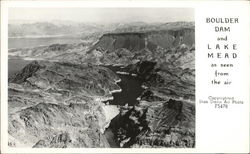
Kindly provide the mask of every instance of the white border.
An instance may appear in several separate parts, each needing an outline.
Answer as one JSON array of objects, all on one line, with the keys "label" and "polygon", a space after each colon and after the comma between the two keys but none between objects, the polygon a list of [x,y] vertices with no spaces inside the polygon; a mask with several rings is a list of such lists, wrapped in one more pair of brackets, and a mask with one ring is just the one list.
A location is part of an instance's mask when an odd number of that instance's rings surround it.
[{"label": "white border", "polygon": [[[6,153],[72,153],[136,153],[190,153],[213,152],[248,152],[249,145],[242,145],[245,147],[239,150],[236,147],[237,151],[227,150],[232,148],[223,147],[222,149],[213,149],[213,147],[207,148],[205,149],[200,147],[200,142],[206,142],[206,139],[199,138],[199,134],[196,133],[197,138],[196,143],[196,148],[185,149],[165,148],[158,149],[148,148],[138,149],[140,148],[128,149],[102,148],[65,148],[67,149],[51,148],[36,149],[28,148],[10,148],[7,146],[8,137],[7,133],[8,121],[7,113],[8,109],[7,104],[7,89],[8,85],[7,78],[8,73],[7,68],[8,64],[7,60],[8,52],[7,40],[8,30],[8,8],[13,7],[54,7],[58,8],[71,7],[110,7],[174,7],[180,8],[189,7],[201,10],[208,7],[213,8],[214,6],[219,7],[226,9],[236,8],[240,11],[242,7],[249,12],[249,2],[243,1],[219,2],[215,2],[181,1],[115,1],[1,1],[1,46],[1,111],[1,152]],[[197,118],[201,113],[197,111],[196,120],[196,132],[198,132],[199,126],[199,122],[203,119]],[[249,131],[249,122],[244,125]],[[198,100],[197,96],[199,95],[196,88],[196,100]],[[198,42],[197,35],[201,35],[196,33],[196,43]],[[249,116],[249,104],[248,107],[248,114]],[[248,138],[248,143],[245,144],[249,144],[249,136]],[[249,36],[247,40],[244,41],[249,41]],[[198,49],[196,46],[196,53]],[[198,105],[196,101],[196,107]],[[198,13],[203,13],[199,11]],[[249,13],[248,16],[249,19]]]}]

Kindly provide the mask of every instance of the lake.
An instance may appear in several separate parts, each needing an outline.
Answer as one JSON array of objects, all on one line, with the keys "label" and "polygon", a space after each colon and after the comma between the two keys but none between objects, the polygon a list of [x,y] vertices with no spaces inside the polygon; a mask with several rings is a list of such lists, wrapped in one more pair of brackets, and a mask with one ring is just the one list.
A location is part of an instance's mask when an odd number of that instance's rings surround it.
[{"label": "lake", "polygon": [[73,38],[75,37],[69,38],[53,37],[49,37],[47,38],[8,38],[8,49],[17,48],[28,48],[40,46],[46,45],[57,44],[55,43],[64,44],[80,43],[81,41],[81,39],[79,38]]},{"label": "lake", "polygon": [[[125,104],[132,105],[136,104],[136,98],[140,95],[143,90],[141,87],[142,81],[142,80],[137,77],[126,75],[118,74],[122,81],[117,84],[121,87],[122,91],[121,93],[115,93],[113,94],[114,100],[110,101],[110,104],[114,104],[125,105]],[[38,46],[45,45],[49,45],[57,43],[79,43],[81,42],[80,38],[68,38],[50,37],[48,38],[9,38],[8,41],[8,48],[25,48]],[[8,60],[9,73],[7,74],[11,75],[15,73],[20,70],[31,61],[24,60],[16,58],[12,58]],[[117,66],[106,66],[115,72],[118,71],[126,71],[122,68]]]},{"label": "lake", "polygon": [[[134,76],[121,74],[116,74],[121,78],[121,82],[118,83],[122,90],[122,92],[118,93],[114,93],[112,94],[114,98],[114,99],[109,101],[110,104],[120,105],[124,105],[126,104],[130,105],[134,105],[139,102],[136,100],[138,96],[142,93],[143,89],[141,87],[143,81],[139,78]],[[49,45],[57,43],[79,43],[82,41],[78,38],[9,38],[9,43],[8,45],[9,49],[12,48],[27,48],[44,45]],[[8,62],[8,74],[9,76],[13,75],[25,67],[28,63],[32,62],[32,61],[20,59],[15,57],[9,57]],[[112,148],[119,148],[119,144],[115,142],[114,137],[114,135],[111,128],[107,128],[104,134],[106,136],[107,140]],[[126,71],[120,67],[116,66],[104,66],[109,68],[115,72],[118,71]]]},{"label": "lake", "polygon": [[[80,43],[82,39],[74,37],[69,38],[55,37],[50,37],[44,38],[40,37],[42,38],[8,38],[8,49],[19,48],[28,48],[40,46],[45,45],[49,45],[59,43],[59,44],[63,44]],[[15,73],[20,70],[26,65],[32,61],[30,61],[24,60],[13,57],[8,61],[8,74],[9,76]]]},{"label": "lake", "polygon": [[[116,74],[121,78],[121,82],[116,83],[121,87],[122,91],[118,93],[114,93],[111,95],[115,98],[114,99],[109,101],[109,104],[116,105],[120,105],[125,106],[123,105],[127,104],[130,106],[132,106],[138,103],[137,98],[140,96],[144,89],[141,87],[143,82],[143,81],[141,78],[134,76],[126,74]],[[118,71],[123,72],[127,69],[126,68],[122,68],[118,66],[105,66],[107,67],[113,71],[115,72]]]},{"label": "lake", "polygon": [[11,59],[8,59],[8,75],[9,77],[16,73],[22,69],[28,64],[33,61],[26,60],[15,58]]},{"label": "lake", "polygon": [[[120,87],[122,90],[121,92],[112,94],[114,98],[114,99],[109,101],[110,104],[117,105],[124,105],[126,104],[131,105],[135,105],[137,102],[136,98],[137,99],[143,91],[144,90],[141,86],[143,81],[139,78],[134,76],[121,74],[116,74],[121,78],[121,82],[116,83],[120,86]],[[28,63],[33,62],[29,60],[25,60],[16,58],[11,58],[13,59],[8,59],[8,75],[10,76],[16,73],[26,66]],[[122,69],[116,66],[105,66],[107,67],[115,72],[119,70],[124,71],[124,69]]]},{"label": "lake", "polygon": [[135,77],[128,75],[121,75],[119,74],[120,79],[121,77],[121,82],[118,83],[122,90],[122,92],[118,93],[116,93],[112,94],[114,98],[114,100],[110,101],[110,104],[116,104],[123,105],[128,104],[130,107],[130,105],[134,105],[138,103],[137,99],[143,91],[144,90],[141,86],[142,84],[142,80],[137,77]]},{"label": "lake", "polygon": [[[122,92],[118,93],[114,93],[112,94],[114,98],[114,99],[109,101],[110,104],[119,105],[123,105],[127,104],[130,105],[134,105],[138,103],[137,98],[143,92],[143,88],[141,86],[143,81],[140,78],[129,75],[120,74],[116,74],[121,78],[121,82],[118,83],[122,90]],[[14,59],[9,59],[8,62],[8,72],[9,76],[13,75],[19,71],[23,68],[29,63],[33,61],[30,61],[16,58]],[[119,145],[116,141],[115,143],[114,134],[111,128],[107,128],[104,134],[107,140],[112,148],[119,148]],[[123,71],[125,70],[120,68],[121,67],[108,66],[108,68],[109,68],[115,72],[120,70]],[[113,122],[114,121],[111,121],[111,126]]]}]

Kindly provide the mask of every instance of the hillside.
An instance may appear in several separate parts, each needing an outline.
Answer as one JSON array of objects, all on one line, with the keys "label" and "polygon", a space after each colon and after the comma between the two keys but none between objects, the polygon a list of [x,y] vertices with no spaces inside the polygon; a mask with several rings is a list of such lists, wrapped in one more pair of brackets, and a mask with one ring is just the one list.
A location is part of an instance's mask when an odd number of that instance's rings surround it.
[{"label": "hillside", "polygon": [[119,89],[119,86],[115,83],[120,79],[112,71],[104,67],[80,65],[75,65],[67,63],[57,63],[45,61],[34,61],[28,65],[13,77],[9,79],[9,126],[8,130],[10,137],[9,146],[50,147],[109,147],[108,143],[103,135],[103,131],[108,125],[111,119],[118,114],[118,108],[112,105],[106,106],[101,101],[103,100],[112,99],[111,91]]},{"label": "hillside", "polygon": [[[90,55],[91,61],[99,64],[110,65],[116,64],[117,65],[125,66],[124,71],[131,74],[135,74],[145,79],[144,87],[149,87],[155,94],[163,96],[170,96],[176,98],[180,98],[194,101],[195,79],[195,54],[194,39],[195,33],[193,28],[185,28],[183,29],[179,29],[164,31],[157,31],[134,33],[111,33],[103,35],[88,53]],[[78,61],[86,61],[87,57],[82,58]]]},{"label": "hillside", "polygon": [[174,147],[185,148],[191,148],[195,146],[195,109],[194,105],[184,101],[178,101],[171,99],[167,101],[159,101],[149,102],[145,101],[140,103],[141,104],[137,106],[132,108],[123,108],[122,112],[113,121],[111,127],[114,130],[117,142],[119,142],[121,147],[146,148]]},{"label": "hillside", "polygon": [[[186,28],[182,29],[168,30],[160,31],[156,31],[129,33],[112,33],[104,34],[99,40],[91,49],[88,53],[94,62],[95,61],[104,64],[108,64],[112,65],[112,63],[118,64],[125,65],[136,62],[139,60],[155,61],[166,62],[173,56],[175,56],[175,53],[180,54],[189,54],[185,52],[188,50],[194,50],[194,43],[195,45],[194,38],[195,34],[194,29],[190,28]],[[83,62],[88,58],[83,58]],[[99,56],[95,56],[95,60],[92,56],[97,55]],[[183,53],[179,53],[180,50]],[[180,58],[180,56],[177,57]]]},{"label": "hillside", "polygon": [[182,147],[191,148],[195,146],[195,107],[194,103],[195,99],[195,34],[193,27],[187,28],[176,28],[168,30],[164,30],[141,32],[110,33],[103,35],[88,53],[92,56],[92,62],[108,65],[117,65],[123,67],[122,72],[139,77],[144,81],[142,86],[146,89],[139,98],[139,105],[132,107],[124,107],[117,118],[112,120],[111,127],[115,133],[116,141],[123,147]]},{"label": "hillside", "polygon": [[121,23],[100,24],[96,23],[73,22],[71,21],[62,21],[56,20],[48,22],[28,21],[10,21],[8,27],[8,37],[49,37],[53,36],[62,37],[86,37],[92,34],[98,34],[96,33],[103,34],[109,32],[114,32],[118,33],[125,32],[137,32],[157,30],[164,30],[176,28],[194,27],[194,22],[183,22],[161,23],[151,23],[151,24],[143,22]]},{"label": "hillside", "polygon": [[[177,22],[178,23],[154,24],[135,23],[131,24],[121,24],[114,26],[112,31],[104,34],[97,40],[78,44],[55,44],[27,49],[9,49],[9,55],[25,59],[39,60],[29,64],[18,73],[9,78],[9,124],[10,146],[22,145],[33,147],[110,147],[109,143],[103,134],[108,126],[116,143],[122,147],[180,147],[191,148],[195,147],[195,32],[193,23]],[[123,91],[117,82],[124,84],[119,75],[132,77],[140,80],[141,89],[139,97],[133,103],[123,106],[124,102],[118,102],[118,106],[106,105],[114,97],[113,92]],[[136,85],[128,85],[127,91]]]},{"label": "hillside", "polygon": [[78,23],[71,23],[64,21],[66,22],[60,21],[62,22],[42,22],[22,23],[10,23],[8,26],[8,36],[11,37],[49,37],[53,36],[62,37],[79,37],[86,36],[86,35],[98,32],[105,31],[104,27],[105,26],[96,24]]}]

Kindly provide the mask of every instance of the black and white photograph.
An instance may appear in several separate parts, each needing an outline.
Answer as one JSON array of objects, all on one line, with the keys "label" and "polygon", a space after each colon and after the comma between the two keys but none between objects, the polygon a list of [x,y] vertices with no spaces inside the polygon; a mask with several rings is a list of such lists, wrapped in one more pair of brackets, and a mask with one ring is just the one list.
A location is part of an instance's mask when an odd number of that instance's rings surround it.
[{"label": "black and white photograph", "polygon": [[90,8],[86,7],[72,8],[27,8],[16,8],[8,8],[8,146],[14,148],[24,147],[29,148],[195,148],[196,144],[195,118],[196,114],[195,103],[195,31],[194,8],[161,7],[157,8],[135,8],[131,7],[117,8]]}]

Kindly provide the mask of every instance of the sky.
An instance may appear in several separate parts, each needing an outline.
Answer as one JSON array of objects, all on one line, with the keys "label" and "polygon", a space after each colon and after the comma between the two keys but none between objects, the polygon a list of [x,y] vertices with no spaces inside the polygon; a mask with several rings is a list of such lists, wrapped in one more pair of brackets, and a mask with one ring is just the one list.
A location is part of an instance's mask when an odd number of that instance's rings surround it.
[{"label": "sky", "polygon": [[146,22],[150,23],[155,22],[164,22],[187,21],[194,21],[194,9],[190,8],[9,8],[9,20],[12,21],[41,21],[39,22],[58,20],[66,21],[83,22],[101,23],[134,22]]}]

